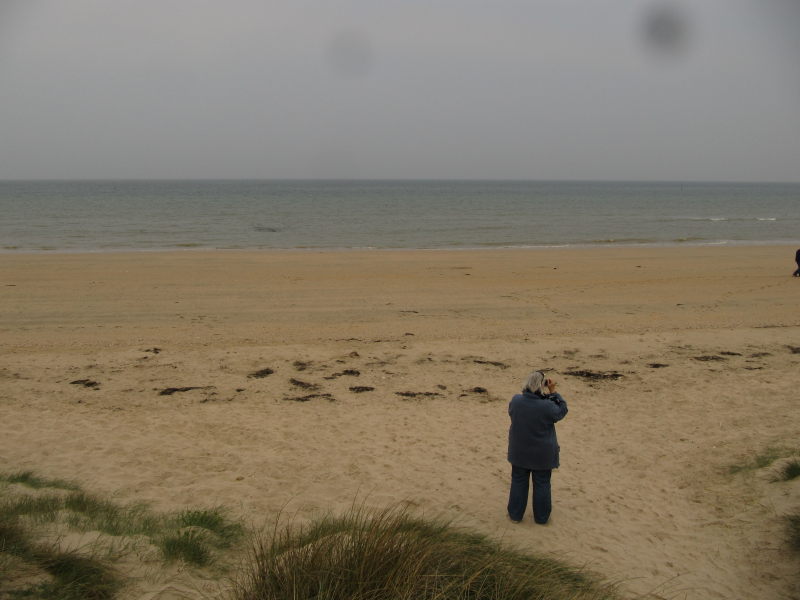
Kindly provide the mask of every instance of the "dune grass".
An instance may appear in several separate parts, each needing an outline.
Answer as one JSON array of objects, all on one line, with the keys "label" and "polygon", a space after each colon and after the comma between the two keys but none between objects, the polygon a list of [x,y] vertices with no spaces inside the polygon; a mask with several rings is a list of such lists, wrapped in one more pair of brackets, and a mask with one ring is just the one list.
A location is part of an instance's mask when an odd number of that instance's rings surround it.
[{"label": "dune grass", "polygon": [[204,566],[210,563],[212,555],[212,548],[223,549],[229,548],[243,536],[244,532],[241,524],[229,521],[224,515],[222,509],[218,507],[213,509],[193,510],[185,510],[174,515],[171,519],[174,531],[159,538],[156,543],[161,548],[163,556],[169,561],[179,560],[199,566]]},{"label": "dune grass", "polygon": [[[0,556],[12,557],[18,560],[16,564],[25,566],[44,575],[46,579],[29,585],[24,583],[20,588],[8,590],[0,589],[0,594],[7,592],[8,597],[24,597],[54,600],[105,600],[113,598],[120,586],[120,581],[107,562],[94,556],[82,554],[75,550],[63,551],[57,545],[37,543],[29,528],[24,525],[19,514],[0,512]],[[0,571],[0,581],[10,579],[13,573]]]},{"label": "dune grass", "polygon": [[735,474],[747,471],[753,471],[767,467],[775,461],[785,455],[785,449],[776,447],[769,447],[748,461],[740,464],[732,465],[728,468],[729,474]]},{"label": "dune grass", "polygon": [[41,598],[57,600],[104,600],[113,598],[122,585],[121,580],[106,561],[90,556],[86,556],[77,551],[40,550],[37,554],[36,559],[39,565],[51,576],[52,580],[35,585],[32,591]]},{"label": "dune grass", "polygon": [[800,552],[800,512],[787,516],[787,521],[789,537],[789,544],[794,550]]},{"label": "dune grass", "polygon": [[529,556],[502,546],[481,535],[462,531],[442,522],[415,518],[402,509],[375,511],[356,508],[341,517],[326,516],[305,527],[288,526],[275,529],[271,537],[257,537],[247,568],[236,582],[232,597],[236,600],[284,600],[302,598],[321,600],[528,600],[532,599],[611,600],[618,597],[613,587],[601,583],[590,575],[549,558]]},{"label": "dune grass", "polygon": [[17,515],[2,513],[0,511],[0,552],[7,553],[18,556],[27,554],[30,550],[30,543],[28,533],[22,525]]},{"label": "dune grass", "polygon": [[[479,534],[462,530],[440,520],[418,518],[401,508],[371,510],[356,506],[341,516],[324,516],[303,527],[292,523],[274,528],[270,535],[254,536],[250,555],[239,576],[232,581],[229,596],[232,600],[340,600],[618,600],[616,589],[591,574],[547,557],[525,555]],[[138,560],[159,553],[164,565],[177,561],[196,568],[214,568],[214,577],[224,577],[231,562],[220,563],[219,558],[236,556],[235,544],[245,536],[242,525],[226,517],[223,508],[191,509],[166,514],[153,512],[143,505],[121,505],[74,487],[31,486],[26,482],[39,479],[29,477],[0,485],[0,598],[35,598],[47,600],[113,600],[129,581],[116,565],[123,556],[130,567],[133,547]],[[91,545],[75,549],[60,546],[65,532],[90,532]]]},{"label": "dune grass", "polygon": [[[152,546],[159,549],[162,560],[166,563],[178,560],[199,567],[212,565],[216,557],[215,549],[229,548],[242,539],[245,531],[240,524],[227,518],[220,508],[193,510],[165,514],[154,512],[143,504],[123,505],[82,491],[78,486],[64,481],[40,478],[28,472],[0,476],[0,540],[0,598],[37,598],[53,600],[102,600],[114,598],[124,581],[114,569],[112,562],[121,557],[119,539],[128,540],[123,546],[128,548]],[[61,547],[60,539],[69,532],[97,532],[101,537],[89,547],[66,549]]]},{"label": "dune grass", "polygon": [[72,513],[69,519],[70,524],[77,529],[84,531],[97,530],[112,536],[134,536],[138,535],[153,536],[159,533],[165,527],[165,517],[151,512],[145,505],[136,504],[130,505],[119,505],[110,501],[79,491],[64,497],[64,508]]},{"label": "dune grass", "polygon": [[[736,474],[744,472],[759,470],[768,467],[780,459],[789,457],[798,453],[798,449],[784,446],[770,446],[748,460],[738,464],[730,465],[727,470],[729,474]],[[795,468],[799,468],[795,459]]]},{"label": "dune grass", "polygon": [[177,527],[184,528],[188,527],[199,528],[212,534],[210,541],[216,548],[225,548],[229,547],[243,536],[244,531],[240,523],[231,521],[227,519],[221,506],[212,509],[194,510],[185,510],[177,514],[174,520]]},{"label": "dune grass", "polygon": [[199,566],[206,566],[211,561],[211,552],[205,536],[197,531],[193,530],[188,530],[166,535],[157,541],[157,545],[161,548],[163,555],[167,561],[181,560],[185,562]]},{"label": "dune grass", "polygon": [[28,517],[31,522],[38,523],[54,522],[58,518],[59,512],[63,506],[63,498],[59,496],[55,495],[31,496],[23,495],[10,499],[5,499],[0,506],[0,515],[7,516],[23,516]]},{"label": "dune grass", "polygon": [[[747,462],[729,467],[727,472],[734,474],[762,469],[770,466],[778,460],[790,457],[798,453],[797,448],[791,448],[784,446],[771,446]],[[791,458],[778,467],[776,471],[771,477],[772,483],[792,481],[800,476],[800,459]],[[795,513],[786,517],[789,546],[795,550],[800,551],[800,513]]]},{"label": "dune grass", "polygon": [[0,474],[0,481],[4,481],[8,483],[19,483],[35,489],[48,488],[71,490],[78,490],[79,488],[76,484],[64,480],[43,478],[35,475],[32,471],[20,471],[13,473],[4,475]]}]

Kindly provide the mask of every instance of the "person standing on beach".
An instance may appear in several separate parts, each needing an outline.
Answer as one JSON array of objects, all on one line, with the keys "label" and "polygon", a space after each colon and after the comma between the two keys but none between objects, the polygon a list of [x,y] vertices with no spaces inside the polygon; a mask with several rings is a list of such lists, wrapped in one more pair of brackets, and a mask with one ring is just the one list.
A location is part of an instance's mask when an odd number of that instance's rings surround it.
[{"label": "person standing on beach", "polygon": [[796,256],[795,258],[797,266],[797,268],[793,274],[794,277],[800,277],[800,250],[799,248],[796,252]]},{"label": "person standing on beach", "polygon": [[508,505],[508,515],[511,521],[517,523],[522,521],[528,503],[529,481],[533,480],[533,516],[535,523],[544,525],[548,522],[552,507],[550,482],[552,470],[559,467],[559,448],[554,424],[564,418],[568,411],[566,401],[555,391],[557,384],[553,379],[546,378],[542,370],[536,370],[529,376],[521,392],[513,397],[507,409],[512,422],[509,430],[508,461],[512,464],[511,483]]}]

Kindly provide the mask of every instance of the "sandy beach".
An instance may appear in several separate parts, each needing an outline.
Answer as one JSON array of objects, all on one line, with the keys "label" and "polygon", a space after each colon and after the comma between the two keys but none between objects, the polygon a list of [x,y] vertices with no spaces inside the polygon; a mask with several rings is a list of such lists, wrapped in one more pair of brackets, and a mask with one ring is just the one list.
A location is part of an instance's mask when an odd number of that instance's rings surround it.
[{"label": "sandy beach", "polygon": [[[158,509],[224,505],[252,524],[267,523],[283,510],[304,518],[327,510],[342,511],[358,498],[375,507],[405,502],[420,513],[444,517],[527,551],[549,554],[603,574],[631,597],[651,592],[656,598],[786,600],[800,597],[797,557],[786,544],[785,516],[800,510],[800,480],[774,481],[777,467],[800,452],[800,311],[800,280],[792,278],[794,248],[782,246],[708,246],[467,251],[311,251],[54,254],[3,254],[0,266],[0,469],[74,480],[84,488],[124,502],[146,502]],[[532,368],[545,368],[558,382],[571,411],[558,427],[562,467],[553,474],[554,509],[550,525],[510,524],[505,515],[510,469],[506,459],[507,403]],[[176,573],[172,579],[141,578],[135,598],[197,597],[191,573]],[[729,472],[769,450],[780,455],[770,466]]]}]

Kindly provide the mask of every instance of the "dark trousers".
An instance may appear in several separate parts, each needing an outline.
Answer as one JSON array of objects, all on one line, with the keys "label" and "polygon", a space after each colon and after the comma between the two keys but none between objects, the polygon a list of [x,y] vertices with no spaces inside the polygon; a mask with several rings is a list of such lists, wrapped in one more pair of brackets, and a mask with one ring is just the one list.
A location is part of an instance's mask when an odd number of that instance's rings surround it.
[{"label": "dark trousers", "polygon": [[511,484],[508,505],[508,516],[515,521],[522,521],[527,506],[529,489],[529,480],[533,479],[533,513],[534,521],[539,524],[547,523],[552,509],[551,498],[551,470],[532,470],[512,465]]}]

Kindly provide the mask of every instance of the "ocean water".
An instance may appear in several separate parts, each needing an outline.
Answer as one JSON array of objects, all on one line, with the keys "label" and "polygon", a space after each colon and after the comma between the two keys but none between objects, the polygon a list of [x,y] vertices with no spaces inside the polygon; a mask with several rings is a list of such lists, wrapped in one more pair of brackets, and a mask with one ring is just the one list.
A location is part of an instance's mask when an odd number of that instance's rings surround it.
[{"label": "ocean water", "polygon": [[422,248],[441,249],[554,246],[797,243],[800,238],[800,184],[483,181],[309,181],[245,180],[138,181],[0,181],[0,251],[7,253],[34,252],[96,252],[192,249],[399,249]]}]

